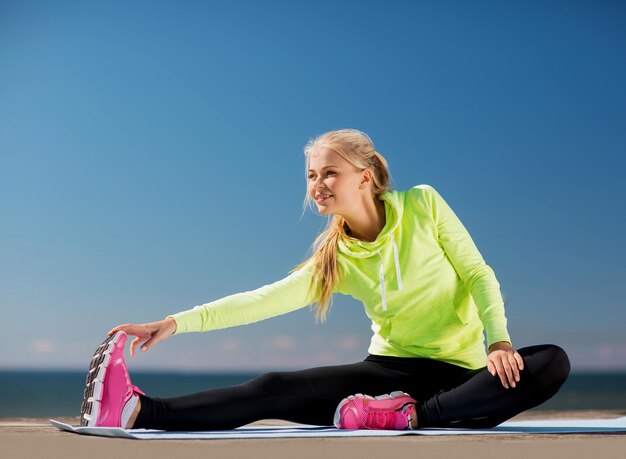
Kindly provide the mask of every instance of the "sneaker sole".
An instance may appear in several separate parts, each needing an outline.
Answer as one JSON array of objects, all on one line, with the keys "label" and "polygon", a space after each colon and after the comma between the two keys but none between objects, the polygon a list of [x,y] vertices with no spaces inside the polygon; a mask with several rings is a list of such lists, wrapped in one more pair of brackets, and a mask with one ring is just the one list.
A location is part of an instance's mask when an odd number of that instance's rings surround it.
[{"label": "sneaker sole", "polygon": [[381,395],[375,397],[358,393],[347,397],[342,400],[338,405],[335,412],[333,420],[333,424],[336,428],[341,429],[339,421],[340,421],[340,417],[341,409],[346,403],[355,398],[363,398],[375,400],[380,400],[396,398],[402,396],[410,397],[410,395],[402,391],[395,391],[388,394]]},{"label": "sneaker sole", "polygon": [[96,423],[100,409],[100,402],[102,398],[103,384],[111,354],[119,340],[125,334],[122,330],[104,340],[102,344],[97,348],[91,360],[87,374],[84,392],[84,400],[81,406],[81,426],[88,427],[94,427]]}]

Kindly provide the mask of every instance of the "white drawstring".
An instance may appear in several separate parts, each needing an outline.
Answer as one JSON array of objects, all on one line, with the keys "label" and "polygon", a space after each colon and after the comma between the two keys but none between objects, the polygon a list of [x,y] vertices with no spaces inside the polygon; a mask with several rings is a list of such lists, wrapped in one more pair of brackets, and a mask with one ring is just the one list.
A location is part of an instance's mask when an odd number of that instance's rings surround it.
[{"label": "white drawstring", "polygon": [[402,290],[402,281],[400,267],[398,252],[398,248],[397,248],[393,234],[391,234],[391,239],[394,251],[395,266],[396,270],[397,282],[398,290]]},{"label": "white drawstring", "polygon": [[[382,305],[383,311],[387,311],[386,294],[384,276],[384,265],[383,256],[380,249],[378,249],[377,252],[380,257],[380,262],[379,275],[382,301]],[[398,290],[402,290],[402,282],[399,259],[398,253],[398,249],[394,238],[392,233],[391,237],[394,253],[394,257],[396,274]]]},{"label": "white drawstring", "polygon": [[384,267],[383,258],[380,250],[377,251],[381,259],[379,273],[380,283],[381,289],[382,303],[383,311],[387,311],[386,296],[385,288],[384,275]]}]

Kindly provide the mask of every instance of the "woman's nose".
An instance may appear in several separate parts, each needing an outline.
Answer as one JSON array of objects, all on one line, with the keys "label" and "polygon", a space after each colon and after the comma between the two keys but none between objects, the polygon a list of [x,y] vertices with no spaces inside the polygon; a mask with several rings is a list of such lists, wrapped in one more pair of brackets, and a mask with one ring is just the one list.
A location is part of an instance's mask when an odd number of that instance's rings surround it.
[{"label": "woman's nose", "polygon": [[319,188],[323,187],[323,178],[321,177],[319,177],[314,180],[314,188]]}]

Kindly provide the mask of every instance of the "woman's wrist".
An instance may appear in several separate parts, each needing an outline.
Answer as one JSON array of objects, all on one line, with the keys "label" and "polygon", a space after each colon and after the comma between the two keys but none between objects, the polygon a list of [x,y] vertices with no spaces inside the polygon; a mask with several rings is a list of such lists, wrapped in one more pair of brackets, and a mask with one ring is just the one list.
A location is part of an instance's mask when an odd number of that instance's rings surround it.
[{"label": "woman's wrist", "polygon": [[168,323],[168,329],[170,329],[172,330],[171,335],[175,335],[177,330],[177,325],[176,321],[174,317],[170,315],[171,316],[167,316],[164,320]]},{"label": "woman's wrist", "polygon": [[506,341],[499,341],[491,344],[488,349],[490,353],[491,352],[495,350],[507,350],[512,349],[512,345],[510,342]]}]

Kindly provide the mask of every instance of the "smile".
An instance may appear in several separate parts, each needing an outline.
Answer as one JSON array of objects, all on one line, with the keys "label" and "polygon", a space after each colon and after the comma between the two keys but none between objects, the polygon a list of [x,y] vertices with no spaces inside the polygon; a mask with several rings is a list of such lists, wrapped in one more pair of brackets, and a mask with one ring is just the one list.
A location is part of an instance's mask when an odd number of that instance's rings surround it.
[{"label": "smile", "polygon": [[317,195],[315,198],[317,202],[321,202],[325,201],[330,198],[334,196],[333,195],[327,194],[319,194],[321,195]]}]

